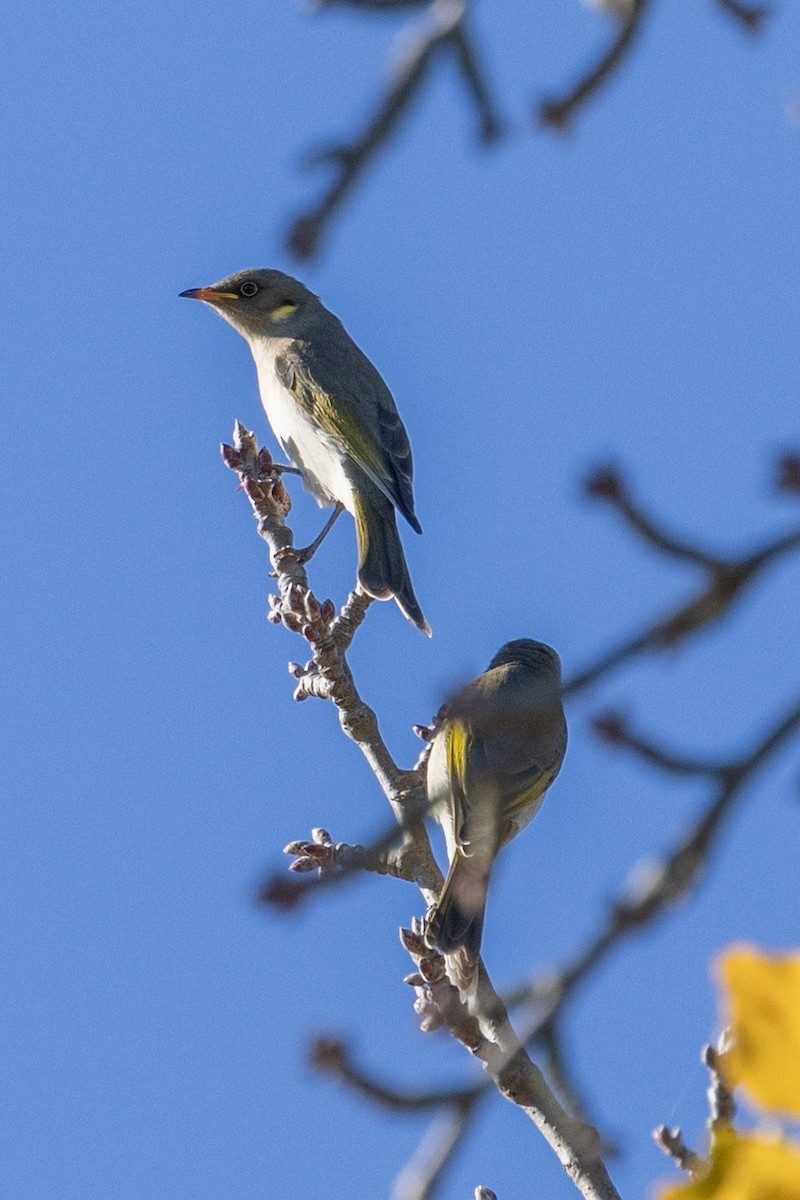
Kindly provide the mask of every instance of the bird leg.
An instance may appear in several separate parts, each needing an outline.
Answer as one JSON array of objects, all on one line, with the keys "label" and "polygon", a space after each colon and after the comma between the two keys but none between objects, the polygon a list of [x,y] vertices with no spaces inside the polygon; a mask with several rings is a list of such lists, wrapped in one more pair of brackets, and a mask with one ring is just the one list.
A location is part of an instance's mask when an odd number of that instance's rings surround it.
[{"label": "bird leg", "polygon": [[319,534],[309,545],[304,548],[295,550],[294,552],[299,562],[305,564],[311,559],[330,531],[341,513],[344,511],[344,505],[337,502],[335,506],[332,514]]}]

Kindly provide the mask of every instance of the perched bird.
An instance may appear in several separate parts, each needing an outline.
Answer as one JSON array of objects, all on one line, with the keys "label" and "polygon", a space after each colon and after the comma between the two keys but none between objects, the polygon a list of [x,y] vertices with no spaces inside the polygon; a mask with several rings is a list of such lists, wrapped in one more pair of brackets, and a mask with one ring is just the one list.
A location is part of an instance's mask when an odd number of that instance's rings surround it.
[{"label": "perched bird", "polygon": [[414,511],[412,456],[408,438],[389,389],[374,366],[348,335],[340,321],[299,281],[274,269],[254,269],[239,272],[209,286],[185,291],[181,296],[206,301],[248,341],[256,366],[262,405],[272,428],[291,464],[300,471],[303,481],[321,506],[337,506],[324,534],[344,507],[354,516],[358,545],[358,583],[367,594],[382,600],[394,597],[405,617],[430,637],[430,629],[417,602],[397,529],[394,509],[398,509],[417,533],[422,531]]},{"label": "perched bird", "polygon": [[450,866],[441,894],[425,920],[428,945],[444,954],[448,976],[467,999],[476,990],[478,961],[490,873],[498,850],[532,819],[561,766],[566,747],[567,732],[561,697],[561,669],[558,654],[544,643],[523,639],[509,642],[498,651],[483,674],[459,690],[445,706],[427,764],[427,790],[432,814],[443,827]]}]

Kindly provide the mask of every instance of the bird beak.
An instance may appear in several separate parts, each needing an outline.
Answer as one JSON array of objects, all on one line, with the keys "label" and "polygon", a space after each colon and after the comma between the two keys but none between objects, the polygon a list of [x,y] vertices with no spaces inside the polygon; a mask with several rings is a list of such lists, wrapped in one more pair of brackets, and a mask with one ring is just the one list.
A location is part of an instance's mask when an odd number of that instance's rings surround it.
[{"label": "bird beak", "polygon": [[179,294],[179,298],[191,298],[201,300],[211,304],[218,305],[227,300],[238,298],[236,293],[219,291],[213,287],[202,287],[184,291]]}]

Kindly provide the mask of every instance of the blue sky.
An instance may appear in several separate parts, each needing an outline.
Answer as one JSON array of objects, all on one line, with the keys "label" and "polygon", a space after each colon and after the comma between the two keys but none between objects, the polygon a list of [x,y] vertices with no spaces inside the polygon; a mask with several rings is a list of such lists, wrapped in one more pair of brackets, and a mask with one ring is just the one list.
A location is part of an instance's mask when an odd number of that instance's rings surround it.
[{"label": "blue sky", "polygon": [[[313,19],[288,1],[112,6],[17,5],[7,19],[2,66],[8,171],[0,188],[5,274],[3,529],[8,582],[0,597],[5,632],[3,960],[7,963],[5,1188],[14,1200],[106,1200],[385,1196],[428,1120],[382,1114],[311,1072],[303,1051],[313,1031],[349,1034],[361,1058],[401,1085],[471,1078],[476,1069],[460,1048],[416,1029],[396,929],[421,908],[409,884],[364,878],[287,919],[254,908],[252,891],[288,841],[323,823],[337,839],[363,842],[387,815],[374,780],[324,704],[293,705],[285,665],[303,646],[265,621],[266,563],[246,505],[217,456],[236,416],[268,439],[246,346],[219,320],[176,294],[250,264],[299,272],[345,323],[391,384],[415,449],[417,506],[425,537],[404,536],[415,587],[435,635],[428,643],[389,604],[374,607],[352,650],[352,666],[398,760],[409,764],[419,747],[409,727],[430,717],[451,684],[477,672],[508,637],[537,636],[558,647],[568,673],[691,592],[691,571],[659,560],[580,494],[580,479],[597,461],[621,463],[641,499],[675,529],[733,553],[798,521],[797,504],[770,491],[775,451],[797,445],[799,131],[786,112],[800,88],[800,14],[783,2],[758,39],[749,39],[710,2],[657,6],[630,63],[564,139],[529,131],[532,102],[569,84],[611,32],[601,18],[563,0],[480,6],[477,30],[511,135],[492,151],[477,149],[459,78],[444,64],[333,229],[321,260],[297,269],[281,247],[288,220],[317,196],[325,175],[299,169],[304,152],[352,131],[381,86],[389,43],[404,21],[336,11]],[[723,626],[674,652],[632,665],[570,704],[571,744],[562,774],[532,828],[503,856],[487,922],[485,957],[498,985],[570,959],[592,933],[635,860],[669,847],[704,800],[703,786],[665,779],[592,739],[588,718],[610,704],[678,749],[719,756],[738,752],[797,698],[797,560],[762,578]],[[670,1171],[649,1140],[654,1124],[680,1124],[699,1143],[705,1114],[699,1048],[715,1029],[708,957],[734,938],[786,947],[797,937],[798,746],[763,772],[730,823],[696,898],[608,959],[569,1011],[569,1057],[596,1119],[625,1151],[611,1172],[627,1198]],[[458,1198],[483,1181],[503,1199],[576,1194],[525,1118],[497,1099],[447,1178],[442,1196]],[[354,576],[353,526],[343,519],[312,566],[316,591],[342,599]],[[299,539],[316,533],[320,512],[298,487],[292,517]]]}]

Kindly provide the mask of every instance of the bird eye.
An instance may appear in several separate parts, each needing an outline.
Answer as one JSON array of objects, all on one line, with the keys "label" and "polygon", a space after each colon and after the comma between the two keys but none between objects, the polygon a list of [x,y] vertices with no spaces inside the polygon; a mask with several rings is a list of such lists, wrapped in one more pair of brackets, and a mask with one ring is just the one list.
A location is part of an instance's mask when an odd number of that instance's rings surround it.
[{"label": "bird eye", "polygon": [[241,295],[246,298],[250,298],[254,296],[258,293],[259,289],[258,285],[253,280],[249,280],[242,283],[239,290]]}]

